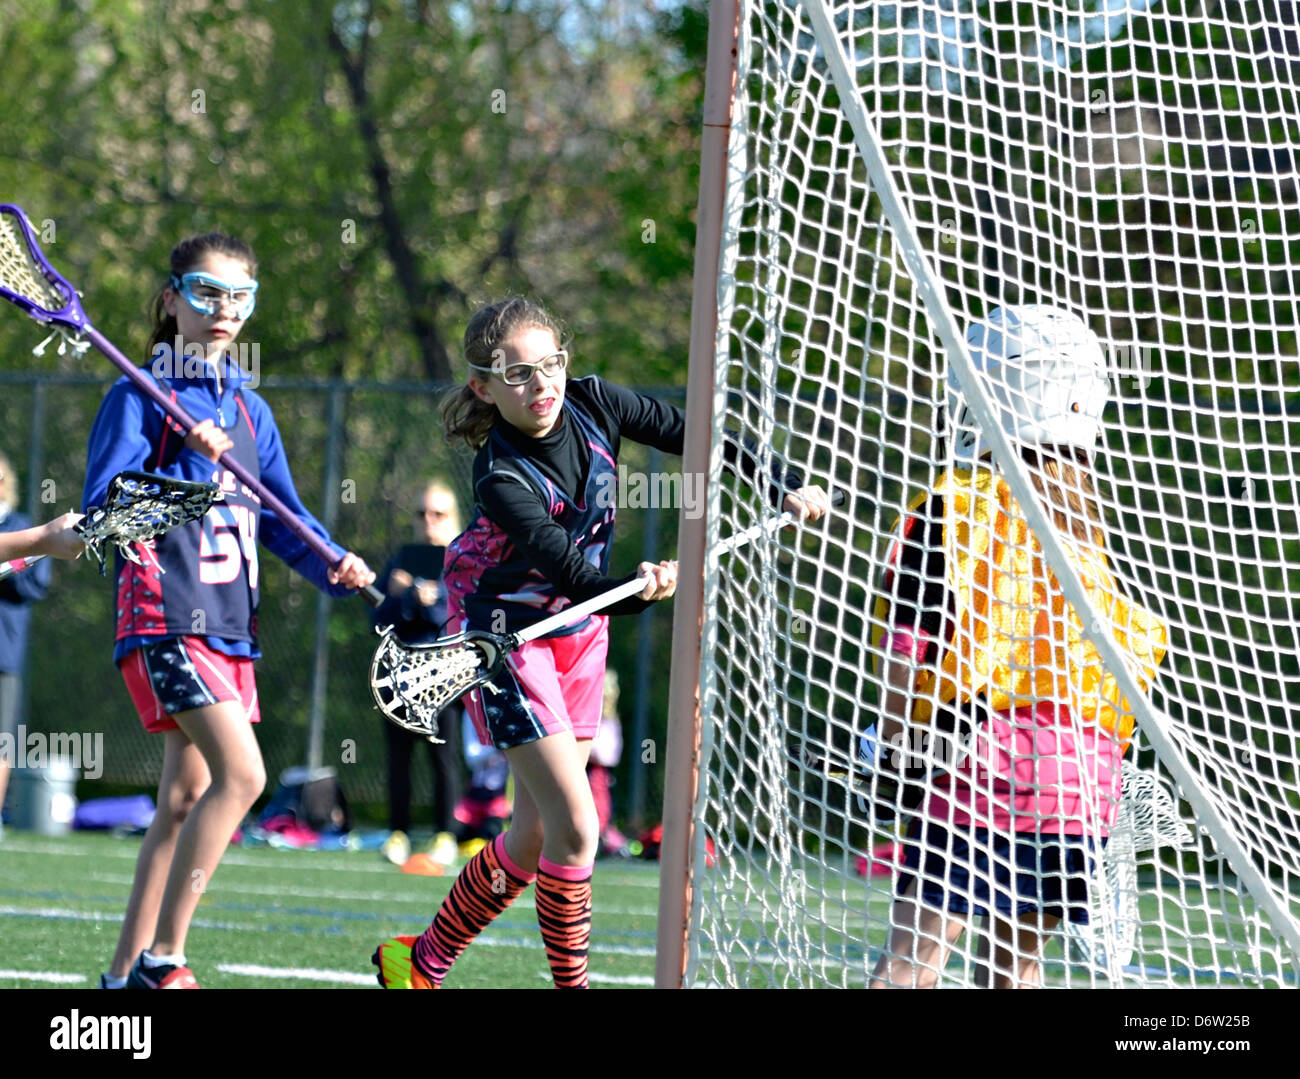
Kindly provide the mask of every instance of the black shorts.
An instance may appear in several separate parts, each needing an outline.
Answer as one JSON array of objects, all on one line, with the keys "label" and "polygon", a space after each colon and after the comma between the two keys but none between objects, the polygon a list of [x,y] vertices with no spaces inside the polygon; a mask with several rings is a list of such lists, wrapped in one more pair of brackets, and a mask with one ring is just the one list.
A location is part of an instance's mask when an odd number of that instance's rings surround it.
[{"label": "black shorts", "polygon": [[904,843],[903,869],[897,881],[897,895],[902,898],[918,875],[920,880],[916,898],[928,906],[959,915],[988,915],[990,903],[1002,916],[1015,917],[1040,911],[1080,924],[1089,924],[1089,893],[1098,873],[1099,851],[1095,838],[1078,835],[1023,833],[992,833],[987,829],[952,829],[918,818],[911,825]]}]

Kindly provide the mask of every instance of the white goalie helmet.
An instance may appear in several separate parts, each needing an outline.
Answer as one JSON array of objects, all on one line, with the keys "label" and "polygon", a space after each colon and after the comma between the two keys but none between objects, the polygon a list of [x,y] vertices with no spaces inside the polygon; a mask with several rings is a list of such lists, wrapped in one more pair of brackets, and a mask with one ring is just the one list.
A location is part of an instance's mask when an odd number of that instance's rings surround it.
[{"label": "white goalie helmet", "polygon": [[[1109,396],[1106,362],[1099,339],[1076,314],[1045,304],[995,308],[984,321],[971,323],[966,335],[970,355],[988,393],[999,410],[1003,431],[1020,445],[1062,445],[1092,451],[1098,441],[1103,413]],[[950,367],[946,400],[955,457],[976,460],[989,446],[980,437],[978,425],[967,406],[960,379]]]}]

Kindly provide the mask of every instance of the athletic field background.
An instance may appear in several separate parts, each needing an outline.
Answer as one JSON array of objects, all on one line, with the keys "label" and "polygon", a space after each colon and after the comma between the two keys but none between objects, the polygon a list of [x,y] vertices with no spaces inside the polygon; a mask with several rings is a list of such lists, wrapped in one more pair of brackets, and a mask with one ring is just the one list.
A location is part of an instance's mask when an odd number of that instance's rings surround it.
[{"label": "athletic field background", "polygon": [[[390,936],[423,932],[453,882],[454,872],[441,878],[406,875],[375,852],[325,852],[233,847],[223,859],[197,909],[185,953],[203,988],[378,988],[370,958],[377,945]],[[140,841],[87,832],[54,839],[7,828],[0,845],[5,871],[0,887],[0,919],[6,944],[0,963],[0,988],[95,988],[115,949]],[[591,981],[594,988],[649,987],[653,982],[659,865],[644,861],[600,861],[594,877]],[[547,988],[551,983],[530,888],[465,952],[446,983],[448,988]]]},{"label": "athletic field background", "polygon": [[[370,958],[378,943],[394,935],[417,934],[425,930],[463,861],[442,878],[404,874],[374,851],[316,851],[231,847],[197,908],[185,952],[203,988],[378,988]],[[6,944],[0,960],[0,988],[94,988],[115,948],[140,841],[93,832],[53,838],[7,829],[0,845],[5,872],[0,884],[0,922]],[[594,870],[591,969],[592,988],[645,988],[653,985],[659,879],[658,862],[601,859]],[[448,979],[446,988],[548,988],[551,983],[530,888],[460,958]],[[870,932],[836,933],[812,929],[826,950],[824,978],[851,987],[864,986],[884,936],[890,904],[887,880],[869,893],[842,857],[823,863],[810,856],[806,869],[820,871],[858,894],[860,916],[872,926]],[[748,980],[756,986],[784,980],[771,942],[782,934],[770,907],[751,909],[737,940],[727,942],[750,958]],[[1211,952],[1198,947],[1195,973],[1179,964],[1170,984],[1189,988],[1240,985],[1233,973],[1214,969]],[[1160,939],[1149,879],[1144,882],[1142,939],[1153,962]],[[1063,941],[1049,943],[1044,977],[1047,985],[1064,984]],[[1070,984],[1085,987],[1088,978],[1076,965]],[[1191,912],[1188,931],[1206,930],[1202,918]],[[949,961],[955,977],[961,961]]]}]

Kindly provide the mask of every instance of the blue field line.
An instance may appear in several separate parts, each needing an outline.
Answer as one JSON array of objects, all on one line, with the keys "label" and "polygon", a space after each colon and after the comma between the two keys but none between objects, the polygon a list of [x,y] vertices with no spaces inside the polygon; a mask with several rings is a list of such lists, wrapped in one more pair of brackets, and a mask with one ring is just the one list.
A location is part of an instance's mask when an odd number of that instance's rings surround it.
[{"label": "blue field line", "polygon": [[[442,897],[432,892],[402,894],[387,890],[379,894],[372,892],[362,893],[349,892],[330,886],[325,886],[317,890],[297,888],[288,893],[305,901],[330,902],[348,905],[355,903],[377,904],[394,903],[418,905],[432,912]],[[658,908],[636,908],[614,903],[603,887],[595,890],[596,909],[602,918],[657,918]],[[270,897],[277,900],[286,894],[286,889],[243,883],[235,884],[229,875],[223,874],[222,879],[209,890],[210,895],[236,894],[250,897]],[[133,877],[93,872],[85,876],[86,886],[122,886],[124,892],[132,886]],[[536,909],[533,899],[525,895],[516,900],[511,908],[517,911]]]},{"label": "blue field line", "polygon": [[[655,958],[656,950],[652,948],[615,944],[608,942],[604,935],[593,932],[591,940],[591,954],[596,957],[618,956],[636,958]],[[541,948],[541,939],[534,925],[532,934],[525,936],[508,936],[503,933],[493,933],[491,928],[476,938],[472,946],[524,948]]]},{"label": "blue field line", "polygon": [[[1274,971],[1267,974],[1251,970],[1236,970],[1211,968],[1163,967],[1152,965],[1128,964],[1121,969],[1125,975],[1136,975],[1144,978],[1180,981],[1211,981],[1216,982],[1226,980],[1246,983],[1279,981],[1293,983],[1297,981],[1297,973]],[[1067,964],[1058,957],[1045,958],[1042,965],[1044,975],[1053,974],[1061,978],[1072,971],[1084,971],[1088,969],[1086,964]],[[955,956],[950,959],[946,970],[959,973],[965,967],[959,957]],[[1099,966],[1092,969],[1093,973],[1109,981],[1109,969]],[[877,948],[872,950],[870,967],[873,969],[881,954],[881,949]]]},{"label": "blue field line", "polygon": [[1140,975],[1151,978],[1163,978],[1204,981],[1209,980],[1224,980],[1241,981],[1245,979],[1261,980],[1266,979],[1294,983],[1298,980],[1295,971],[1287,972],[1278,971],[1264,975],[1254,971],[1217,970],[1212,968],[1199,968],[1195,970],[1188,968],[1162,968],[1150,965],[1140,966],[1131,964],[1123,968],[1124,973]]},{"label": "blue field line", "polygon": [[[409,913],[396,914],[331,910],[308,907],[287,907],[271,904],[250,904],[231,902],[206,902],[201,909],[246,913],[265,913],[312,917],[335,918],[342,921],[379,922],[427,926],[431,918],[422,921],[412,920]],[[657,939],[657,930],[616,929],[600,931],[604,936]],[[535,918],[521,921],[503,916],[495,920],[491,925],[509,928],[536,927]]]},{"label": "blue field line", "polygon": [[71,896],[65,891],[52,891],[33,889],[11,889],[0,889],[0,898],[25,898],[51,900],[66,903],[71,903],[85,901],[119,903],[123,903],[124,895],[104,896]]},{"label": "blue field line", "polygon": [[[252,933],[287,933],[292,935],[343,936],[345,931],[339,927],[242,925],[196,917],[192,923],[194,928]],[[120,915],[91,911],[20,910],[0,908],[0,919],[38,919],[43,921],[102,922],[114,923],[120,921]],[[541,942],[535,923],[526,927],[533,930],[525,935],[510,935],[510,931],[522,928],[519,924],[501,925],[493,923],[476,938],[475,945],[531,948],[540,946]],[[621,934],[592,931],[592,952],[608,955],[654,958],[656,949],[617,942]]]},{"label": "blue field line", "polygon": [[[343,922],[385,923],[390,925],[427,927],[428,921],[412,921],[409,913],[393,914],[332,910],[309,907],[288,907],[271,904],[204,901],[198,910],[209,913],[245,913],[302,917],[315,917]],[[0,889],[0,898],[52,901],[67,905],[76,903],[93,904],[122,904],[122,896],[86,895],[70,897],[64,892],[30,889]],[[652,940],[658,938],[655,930],[611,929],[593,929],[593,940]],[[536,921],[499,918],[485,932],[536,929]],[[2,911],[0,917],[52,917],[40,910],[27,915],[20,911]],[[229,923],[211,923],[205,928],[242,929],[246,927]],[[77,920],[78,914],[53,914],[55,920]],[[249,925],[246,929],[273,932],[281,928]],[[344,932],[336,927],[324,931],[336,934]],[[292,931],[313,931],[296,926]],[[97,913],[88,911],[87,918]],[[96,916],[92,920],[104,920]],[[202,924],[196,919],[195,926]]]},{"label": "blue field line", "polygon": [[[374,861],[366,865],[367,853],[233,846],[222,859],[222,867],[265,871],[269,869],[316,873],[348,872],[398,879],[398,870],[376,856]],[[101,845],[98,837],[88,833],[62,838],[41,839],[30,834],[6,832],[4,850],[15,855],[43,857],[109,858],[119,860],[138,858],[140,844],[125,840],[121,846]],[[602,860],[597,863],[596,884],[607,883],[611,886],[658,889],[658,863],[620,860]]]}]

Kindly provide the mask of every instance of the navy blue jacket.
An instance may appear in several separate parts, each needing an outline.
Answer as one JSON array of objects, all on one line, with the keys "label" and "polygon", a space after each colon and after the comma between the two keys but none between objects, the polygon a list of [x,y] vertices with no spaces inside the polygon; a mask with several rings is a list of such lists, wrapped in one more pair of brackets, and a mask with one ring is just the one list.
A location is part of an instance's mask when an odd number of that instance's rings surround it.
[{"label": "navy blue jacket", "polygon": [[[0,672],[20,672],[27,645],[27,637],[32,603],[45,597],[51,578],[51,559],[42,559],[31,567],[0,582]],[[31,527],[32,522],[22,513],[14,511],[0,518],[0,532],[12,532]]]},{"label": "navy blue jacket", "polygon": [[[110,389],[100,407],[90,434],[83,507],[97,506],[103,500],[110,480],[120,471],[133,469],[160,473],[188,481],[205,482],[216,480],[221,469],[201,454],[183,447],[170,462],[158,463],[157,456],[168,420],[162,408],[144,395],[124,376]],[[197,378],[180,363],[176,374],[156,380],[198,423],[210,418],[227,430],[237,426],[241,399],[255,434],[260,482],[315,533],[331,544],[337,561],[346,552],[331,541],[325,529],[306,509],[296,492],[280,433],[268,404],[248,385],[250,378],[230,357],[225,357],[221,389],[209,368]],[[260,513],[256,532],[259,542],[319,588],[333,596],[349,595],[350,589],[328,584],[327,566],[270,511]],[[258,655],[255,641],[206,638],[211,647],[232,655]],[[114,660],[120,660],[129,650],[159,637],[118,640]],[[152,360],[145,370],[168,372]]]}]

